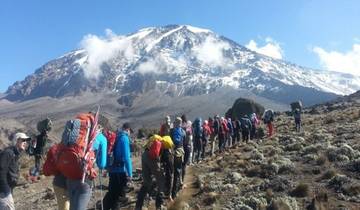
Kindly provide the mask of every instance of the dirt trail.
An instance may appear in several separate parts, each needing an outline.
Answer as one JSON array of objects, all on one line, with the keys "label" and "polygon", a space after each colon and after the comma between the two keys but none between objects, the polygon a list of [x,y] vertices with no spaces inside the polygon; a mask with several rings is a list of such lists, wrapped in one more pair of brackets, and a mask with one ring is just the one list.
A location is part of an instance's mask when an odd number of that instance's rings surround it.
[{"label": "dirt trail", "polygon": [[169,210],[177,210],[186,208],[186,206],[192,197],[197,193],[198,189],[195,188],[194,183],[196,179],[195,178],[195,173],[196,169],[194,167],[190,166],[188,166],[187,171],[185,178],[184,183],[186,187],[182,189],[176,199],[172,202],[168,203],[168,205],[167,205]]}]

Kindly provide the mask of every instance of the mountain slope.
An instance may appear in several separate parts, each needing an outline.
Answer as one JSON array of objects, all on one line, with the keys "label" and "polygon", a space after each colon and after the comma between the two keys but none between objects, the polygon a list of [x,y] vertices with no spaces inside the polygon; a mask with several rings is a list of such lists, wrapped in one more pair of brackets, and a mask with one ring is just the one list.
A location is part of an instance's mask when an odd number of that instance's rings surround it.
[{"label": "mountain slope", "polygon": [[[261,96],[284,103],[288,103],[294,100],[301,99],[307,104],[312,104],[332,99],[339,95],[349,94],[360,89],[360,78],[350,75],[333,72],[312,70],[262,55],[256,53],[226,38],[207,30],[184,25],[168,25],[170,26],[146,28],[127,36],[118,36],[112,35],[100,41],[93,36],[84,41],[84,49],[71,52],[46,64],[38,69],[35,73],[9,87],[7,91],[7,99],[14,101],[33,99],[44,96],[57,97],[72,95],[78,95],[85,91],[98,92],[112,90],[120,95],[129,94],[139,94],[156,88],[161,90],[166,94],[174,96],[194,96],[213,92],[217,89],[228,86],[237,89],[246,89]],[[93,40],[103,43],[106,49],[99,53],[93,45]]]}]

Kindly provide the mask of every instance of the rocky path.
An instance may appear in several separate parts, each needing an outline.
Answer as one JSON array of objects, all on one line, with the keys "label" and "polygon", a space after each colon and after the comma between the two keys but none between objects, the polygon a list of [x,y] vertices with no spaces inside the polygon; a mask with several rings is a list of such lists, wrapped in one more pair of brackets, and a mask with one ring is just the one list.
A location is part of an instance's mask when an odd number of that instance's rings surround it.
[{"label": "rocky path", "polygon": [[188,166],[187,173],[185,177],[184,184],[185,187],[179,192],[179,194],[175,200],[171,202],[169,202],[167,206],[169,210],[188,209],[190,208],[189,204],[187,202],[191,200],[191,199],[198,191],[198,189],[194,186],[196,179],[195,173],[195,169],[191,166]]}]

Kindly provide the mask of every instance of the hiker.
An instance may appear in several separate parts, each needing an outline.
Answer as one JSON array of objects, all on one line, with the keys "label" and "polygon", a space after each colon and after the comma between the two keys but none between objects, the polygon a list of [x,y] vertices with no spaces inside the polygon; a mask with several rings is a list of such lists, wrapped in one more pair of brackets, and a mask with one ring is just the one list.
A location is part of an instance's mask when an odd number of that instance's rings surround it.
[{"label": "hiker", "polygon": [[165,118],[165,122],[161,125],[160,130],[160,131],[159,135],[162,136],[166,136],[170,135],[170,131],[173,126],[171,123],[171,119],[170,116],[166,116]]},{"label": "hiker", "polygon": [[227,138],[226,142],[227,140],[227,147],[231,148],[232,146],[232,139],[234,134],[232,121],[231,118],[228,118],[227,120],[227,124],[228,130],[226,140]]},{"label": "hiker", "polygon": [[128,183],[131,182],[132,176],[132,162],[130,148],[130,135],[132,131],[131,127],[129,123],[124,123],[121,130],[117,134],[112,153],[113,155],[113,162],[109,166],[108,170],[109,174],[109,180],[108,191],[103,199],[103,206],[104,210],[113,209],[111,210],[117,209],[118,202],[120,196],[125,199],[125,189]]},{"label": "hiker", "polygon": [[193,137],[193,143],[194,147],[193,158],[193,162],[194,164],[196,160],[197,164],[200,160],[203,145],[202,144],[202,136],[203,134],[202,119],[199,117],[195,119],[193,125],[192,123]]},{"label": "hiker", "polygon": [[186,136],[186,132],[181,128],[182,120],[180,117],[177,117],[174,123],[174,127],[171,131],[171,139],[173,140],[174,146],[174,173],[172,189],[171,193],[171,197],[173,200],[176,196],[178,191],[180,190],[184,180],[184,175],[185,171],[184,166],[187,164],[184,164],[184,143]]},{"label": "hiker", "polygon": [[210,137],[212,134],[211,127],[210,129],[209,122],[206,120],[204,120],[204,122],[202,126],[202,132],[203,130],[202,137],[202,151],[201,158],[204,159],[205,157],[206,151],[206,147],[210,138]]},{"label": "hiker", "polygon": [[51,129],[52,127],[52,123],[50,119],[48,117],[47,119],[40,121],[37,125],[37,129],[40,133],[36,138],[36,145],[34,149],[35,163],[35,167],[31,174],[33,176],[38,176],[40,172],[41,162],[42,158],[44,154],[44,149],[46,145],[46,144],[49,140],[48,139],[48,133]]},{"label": "hiker", "polygon": [[[92,191],[92,181],[96,178],[96,174],[94,175],[88,174],[92,172],[88,172],[85,177],[84,183],[81,179],[72,179],[67,176],[67,181],[66,186],[68,191],[68,195],[70,199],[70,210],[81,210],[86,209],[91,197]],[[92,146],[92,150],[94,151],[96,160],[96,164],[100,170],[106,168],[107,154],[107,141],[105,137],[100,130],[99,130],[95,138],[94,142]],[[88,167],[94,167],[93,165]]]},{"label": "hiker", "polygon": [[218,135],[219,141],[219,153],[222,153],[224,151],[225,147],[227,132],[228,134],[227,122],[224,117],[221,117],[220,121],[219,122],[219,131]]},{"label": "hiker", "polygon": [[217,140],[218,142],[218,150],[220,153],[222,146],[222,142],[221,142],[219,137],[220,135],[220,130],[221,124],[219,115],[216,115],[214,118],[213,128],[214,132],[214,141]]},{"label": "hiker", "polygon": [[188,165],[192,165],[193,153],[193,138],[192,123],[189,119],[188,121],[187,118],[185,114],[184,113],[181,117],[182,121],[182,125],[181,126],[185,132],[186,133],[186,137],[184,143],[183,142],[184,148],[184,153],[185,151],[184,158],[184,164]]},{"label": "hiker", "polygon": [[299,132],[301,131],[301,110],[297,108],[294,110],[294,118],[296,131]]},{"label": "hiker", "polygon": [[170,198],[171,196],[172,182],[174,170],[174,158],[172,150],[174,145],[172,140],[170,136],[164,136],[162,137],[163,141],[163,145],[160,159],[165,178],[165,183],[164,194],[166,198]]},{"label": "hiker", "polygon": [[260,122],[258,119],[257,115],[255,114],[257,113],[252,113],[250,117],[251,122],[252,126],[251,128],[250,137],[251,140],[255,138],[256,136],[256,131],[258,126]]},{"label": "hiker", "polygon": [[59,210],[69,210],[70,208],[70,199],[68,195],[66,180],[66,177],[57,170],[56,163],[57,165],[55,158],[59,152],[61,148],[62,147],[57,144],[56,144],[51,147],[50,148],[46,156],[46,158],[43,166],[42,171],[45,176],[54,176],[52,183],[57,203],[58,209]]},{"label": "hiker", "polygon": [[272,137],[273,133],[273,128],[274,114],[273,110],[269,109],[264,112],[263,119],[264,124],[268,125],[267,126],[268,132],[268,137]]},{"label": "hiker", "polygon": [[14,145],[6,148],[0,153],[0,209],[4,209],[15,210],[14,202],[12,194],[13,189],[17,184],[19,177],[19,164],[18,162],[21,154],[26,150],[29,145],[30,137],[25,134],[19,132],[14,135],[13,140]]},{"label": "hiker", "polygon": [[211,148],[210,149],[210,155],[213,156],[215,151],[215,142],[217,138],[216,139],[217,134],[215,133],[214,126],[214,122],[213,118],[209,117],[208,122],[209,124],[208,125],[210,129],[210,144]]},{"label": "hiker", "polygon": [[249,115],[244,115],[241,119],[241,130],[242,134],[243,142],[248,143],[250,137],[250,133],[252,129],[252,124],[248,116]]},{"label": "hiker", "polygon": [[160,158],[163,147],[162,141],[163,141],[162,137],[158,135],[152,135],[148,141],[145,146],[145,149],[142,155],[141,161],[142,167],[142,171],[143,183],[137,195],[137,199],[136,203],[135,210],[141,210],[144,202],[145,196],[151,191],[152,185],[152,177],[154,175],[157,188],[157,192],[156,199],[155,203],[156,209],[162,209],[164,194],[165,183],[164,182],[165,178],[162,172],[161,167]]},{"label": "hiker", "polygon": [[235,117],[235,119],[233,123],[234,127],[234,144],[239,144],[240,142],[240,137],[241,127],[241,123],[239,119],[237,118],[239,117]]}]

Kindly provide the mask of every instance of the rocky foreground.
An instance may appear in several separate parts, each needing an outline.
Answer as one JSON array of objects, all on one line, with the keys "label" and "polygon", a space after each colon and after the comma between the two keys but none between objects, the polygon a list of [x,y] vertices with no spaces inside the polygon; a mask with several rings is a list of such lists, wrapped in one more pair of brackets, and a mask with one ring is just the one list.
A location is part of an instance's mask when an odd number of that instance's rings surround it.
[{"label": "rocky foreground", "polygon": [[[305,110],[303,117],[303,131],[299,133],[295,132],[292,117],[283,113],[275,120],[276,134],[273,138],[266,138],[245,144],[241,144],[237,147],[228,150],[224,154],[209,158],[196,165],[192,166],[186,181],[188,185],[176,201],[167,205],[171,209],[239,209],[243,210],[260,209],[298,210],[307,209],[332,209],[341,210],[360,209],[360,102],[340,102],[319,106]],[[16,188],[14,194],[17,209],[56,209],[56,202],[51,186],[51,178],[43,177],[37,183],[29,184]],[[99,180],[96,181],[97,187],[92,199],[91,206],[95,206],[95,202],[101,198],[101,192],[99,188]],[[134,201],[136,191],[140,188],[141,181],[134,181],[135,189],[129,195],[130,201]],[[123,209],[132,209],[135,204],[131,202]],[[24,161],[23,168],[25,174],[28,164]],[[150,209],[154,208],[153,202],[149,201],[151,205]],[[107,180],[103,179],[103,184],[107,185]]]}]

